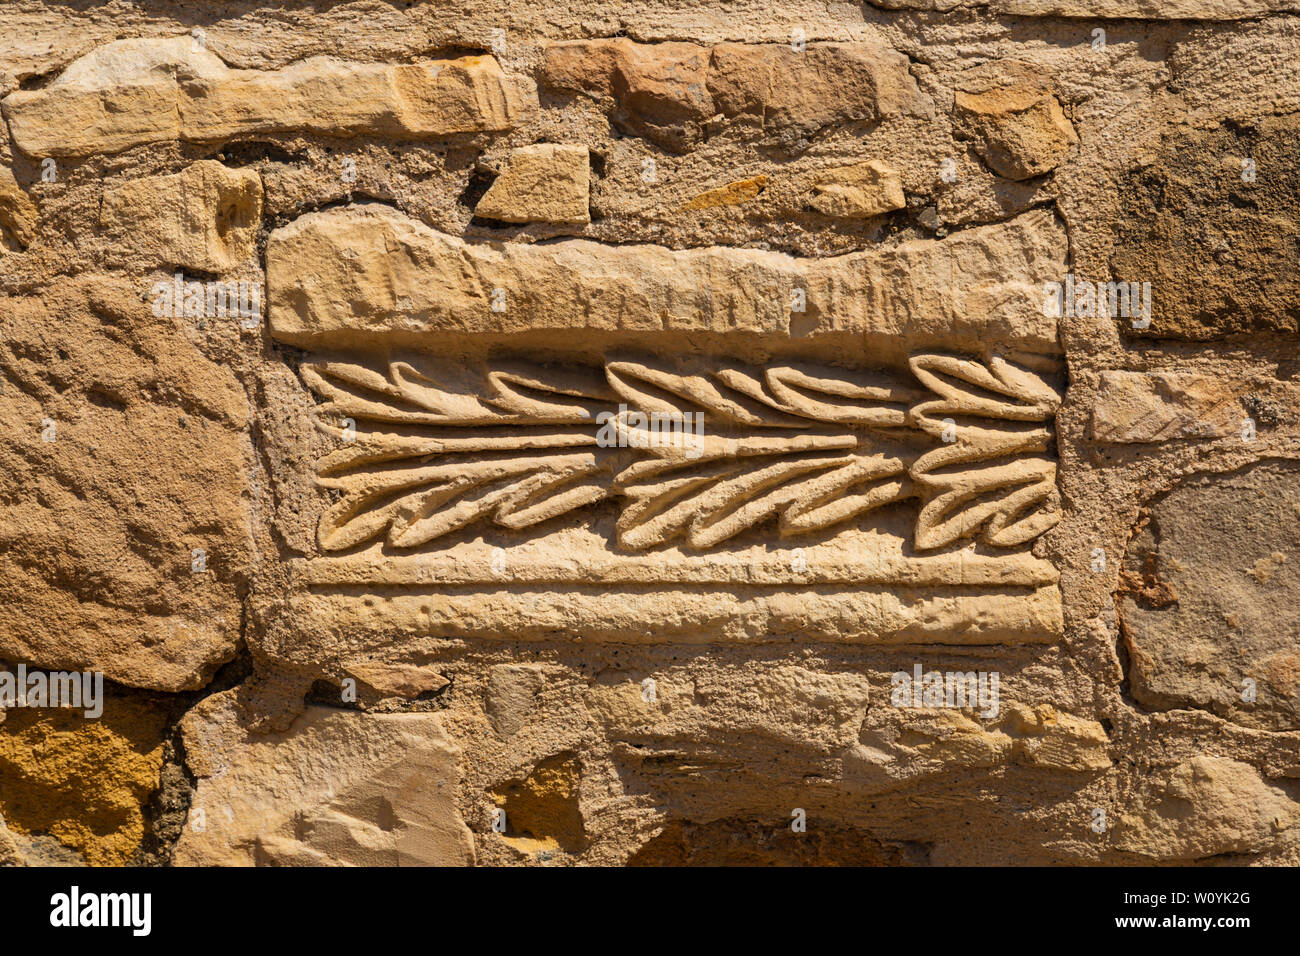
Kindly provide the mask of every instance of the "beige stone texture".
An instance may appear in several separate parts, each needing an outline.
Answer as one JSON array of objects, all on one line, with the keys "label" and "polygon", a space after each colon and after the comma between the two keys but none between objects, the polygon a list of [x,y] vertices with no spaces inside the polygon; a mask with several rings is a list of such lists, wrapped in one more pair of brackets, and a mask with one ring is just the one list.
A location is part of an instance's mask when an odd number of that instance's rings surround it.
[{"label": "beige stone texture", "polygon": [[826,215],[844,218],[871,217],[906,207],[906,202],[901,176],[896,169],[877,159],[852,166],[833,170],[816,177],[813,183],[814,195],[810,202],[813,207]]},{"label": "beige stone texture", "polygon": [[1056,712],[1049,706],[1013,705],[1000,719],[982,720],[979,715],[960,710],[916,710],[901,726],[863,727],[860,741],[845,753],[845,776],[856,785],[871,790],[888,790],[907,780],[974,769],[986,769],[1013,763],[1059,772],[1084,774],[1107,770],[1111,765],[1106,734],[1098,722]]},{"label": "beige stone texture", "polygon": [[94,274],[54,281],[38,293],[0,299],[0,363],[5,379],[0,414],[8,440],[0,445],[4,495],[0,508],[0,655],[56,668],[93,669],[129,686],[171,691],[198,689],[237,653],[253,547],[247,509],[248,403],[231,370],[206,357],[176,318],[154,316],[145,298],[150,283]]},{"label": "beige stone texture", "polygon": [[392,339],[434,330],[493,333],[533,330],[715,332],[813,335],[854,334],[871,343],[902,338],[915,345],[997,343],[1046,353],[1056,350],[1056,323],[1042,308],[1041,282],[1064,271],[1064,234],[1051,214],[1036,210],[1007,223],[964,231],[942,242],[920,241],[828,259],[805,260],[770,251],[716,248],[677,250],[657,246],[611,247],[576,239],[545,245],[485,245],[447,236],[380,204],[305,215],[272,235],[267,248],[270,324],[277,339],[302,346],[322,337],[358,340],[363,333],[392,333]]},{"label": "beige stone texture", "polygon": [[1298,617],[1292,596],[1300,566],[1296,516],[1300,513],[1300,471],[1293,462],[1271,461],[1226,474],[1190,476],[1153,504],[1130,542],[1121,579],[1120,608],[1123,633],[1130,657],[1133,695],[1152,710],[1191,705],[1214,711],[1244,725],[1276,730],[1300,728],[1300,653],[1293,642]]},{"label": "beige stone texture", "polygon": [[716,189],[708,190],[696,196],[681,208],[686,212],[713,209],[724,206],[738,205],[749,202],[758,197],[766,186],[768,181],[765,175],[735,181]]},{"label": "beige stone texture", "polygon": [[[1300,865],[1297,623],[1300,331],[1300,8],[1294,0],[961,0],[421,3],[18,2],[0,8],[0,670],[98,670],[108,685],[101,720],[14,706],[0,714],[0,862],[17,865],[950,866]],[[1150,286],[1150,324],[1082,296],[1053,312],[1045,289]],[[894,693],[919,672],[930,697]]]},{"label": "beige stone texture", "polygon": [[540,144],[514,150],[505,169],[475,206],[476,216],[512,223],[540,222],[579,225],[590,221],[588,206],[590,183],[589,153],[586,147],[568,144]]},{"label": "beige stone texture", "polygon": [[400,713],[367,715],[320,707],[308,707],[284,733],[258,734],[247,731],[235,693],[214,695],[186,716],[181,725],[192,771],[198,779],[186,827],[176,847],[175,863],[180,866],[253,865],[452,866],[473,864],[473,840],[455,808],[460,753],[435,714]]},{"label": "beige stone texture", "polygon": [[0,167],[0,250],[16,251],[24,248],[33,240],[39,213],[36,205],[17,183],[11,170],[6,167]]},{"label": "beige stone texture", "polygon": [[194,36],[164,39],[128,39],[110,43],[77,60],[44,89],[11,93],[0,104],[17,146],[31,157],[71,156],[128,149],[139,144],[169,140],[218,141],[241,135],[299,129],[339,136],[367,133],[403,137],[430,137],[508,129],[527,111],[532,93],[528,85],[505,75],[491,56],[390,65],[316,56],[273,72],[232,70]]},{"label": "beige stone texture", "polygon": [[1190,759],[1148,785],[1138,806],[1121,817],[1114,836],[1117,847],[1145,858],[1178,861],[1213,856],[1249,854],[1274,843],[1294,843],[1298,804],[1282,789],[1267,782],[1250,764],[1206,753]]},{"label": "beige stone texture", "polygon": [[908,72],[905,56],[876,44],[814,44],[798,51],[792,45],[728,43],[709,48],[690,43],[647,44],[623,40],[564,41],[546,47],[542,83],[557,90],[580,91],[607,102],[614,122],[671,150],[685,150],[702,139],[705,122],[716,115],[747,124],[796,148],[807,147],[807,138],[833,123],[871,121],[900,113],[927,114],[934,108]]},{"label": "beige stone texture", "polygon": [[1188,371],[1142,372],[1108,370],[1100,373],[1097,401],[1092,414],[1092,437],[1099,442],[1127,444],[1160,442],[1178,439],[1216,439],[1239,435],[1244,442],[1261,427],[1272,428],[1300,413],[1300,393],[1294,384],[1270,379],[1236,380]]},{"label": "beige stone texture", "polygon": [[262,185],[255,170],[232,170],[217,162],[205,160],[195,163],[177,175],[144,178],[105,190],[99,223],[107,242],[151,257],[158,262],[196,271],[221,274],[236,268],[254,254],[262,208]]},{"label": "beige stone texture", "polygon": [[993,12],[1023,16],[1107,19],[1128,18],[1158,20],[1199,20],[1228,21],[1253,18],[1275,12],[1296,12],[1297,4],[1292,0],[872,0],[873,5],[888,9],[904,9],[949,11],[960,8],[987,8]]},{"label": "beige stone texture", "polygon": [[1170,127],[1123,173],[1119,186],[1125,225],[1118,229],[1108,268],[1117,280],[1132,281],[1134,276],[1151,283],[1153,306],[1150,327],[1135,331],[1129,321],[1119,323],[1124,334],[1147,339],[1219,340],[1252,332],[1296,333],[1300,328],[1300,275],[1293,268],[1292,250],[1300,233],[1294,199],[1300,184],[1300,119],[1294,107],[1288,114],[1236,121],[1218,117],[1201,127]]},{"label": "beige stone texture", "polygon": [[1048,93],[1028,87],[1013,87],[977,93],[957,91],[955,95],[954,118],[957,128],[974,139],[979,154],[996,174],[1014,180],[1024,180],[1050,172],[1061,163],[1078,138],[1055,97]]}]

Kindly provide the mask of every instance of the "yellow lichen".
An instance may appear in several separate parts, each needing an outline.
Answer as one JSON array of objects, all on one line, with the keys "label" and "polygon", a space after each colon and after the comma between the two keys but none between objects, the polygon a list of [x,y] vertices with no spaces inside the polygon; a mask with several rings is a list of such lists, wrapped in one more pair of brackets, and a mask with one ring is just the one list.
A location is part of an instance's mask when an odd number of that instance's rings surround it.
[{"label": "yellow lichen", "polygon": [[692,211],[740,204],[751,201],[759,195],[767,185],[767,178],[764,174],[730,183],[722,187],[699,194],[683,206],[683,211]]},{"label": "yellow lichen", "polygon": [[0,813],[9,829],[28,834],[47,834],[79,852],[90,865],[122,865],[130,861],[144,836],[143,808],[159,783],[166,716],[141,704],[121,698],[109,698],[102,717],[88,720],[80,711],[61,709],[17,709],[8,711],[0,730]]}]

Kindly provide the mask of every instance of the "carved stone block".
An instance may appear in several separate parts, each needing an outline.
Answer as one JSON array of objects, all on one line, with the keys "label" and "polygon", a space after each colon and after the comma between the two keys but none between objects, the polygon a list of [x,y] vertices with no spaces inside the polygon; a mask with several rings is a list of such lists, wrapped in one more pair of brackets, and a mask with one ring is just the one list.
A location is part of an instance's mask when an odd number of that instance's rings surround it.
[{"label": "carved stone block", "polygon": [[1056,570],[1029,549],[1058,519],[1054,419],[1063,384],[1053,321],[1041,313],[1036,289],[1064,267],[1064,241],[1055,219],[1040,213],[947,239],[811,262],[760,250],[616,248],[581,240],[499,247],[447,237],[386,207],[356,207],[305,216],[273,234],[267,247],[271,328],[276,338],[307,350],[298,373],[315,400],[313,421],[333,447],[313,464],[315,483],[330,500],[318,519],[316,556],[296,562],[295,615],[360,648],[400,636],[544,639],[579,631],[587,640],[704,643],[809,637],[831,641],[977,643],[1054,641],[1063,627]]}]

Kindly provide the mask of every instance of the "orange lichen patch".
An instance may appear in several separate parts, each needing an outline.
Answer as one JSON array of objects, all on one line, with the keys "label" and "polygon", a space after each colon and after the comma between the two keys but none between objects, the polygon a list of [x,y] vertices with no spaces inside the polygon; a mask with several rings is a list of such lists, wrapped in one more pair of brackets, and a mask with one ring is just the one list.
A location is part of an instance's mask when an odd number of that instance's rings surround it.
[{"label": "orange lichen patch", "polygon": [[109,698],[102,717],[88,720],[81,711],[62,709],[17,709],[8,711],[0,728],[0,813],[10,829],[27,834],[47,834],[79,852],[92,865],[107,866],[128,864],[144,838],[143,808],[159,784],[166,717],[156,709],[124,698]]},{"label": "orange lichen patch", "polygon": [[682,207],[682,211],[690,211],[742,204],[753,200],[766,188],[768,177],[763,174],[734,182],[719,188],[707,191],[696,196]]}]

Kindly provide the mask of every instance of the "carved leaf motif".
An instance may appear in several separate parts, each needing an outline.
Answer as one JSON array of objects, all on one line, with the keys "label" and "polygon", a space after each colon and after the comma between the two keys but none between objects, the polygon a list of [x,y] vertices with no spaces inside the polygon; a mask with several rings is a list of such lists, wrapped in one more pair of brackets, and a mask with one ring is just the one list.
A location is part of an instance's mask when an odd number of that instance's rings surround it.
[{"label": "carved leaf motif", "polygon": [[341,443],[318,462],[318,483],[341,494],[321,518],[317,535],[324,550],[344,550],[383,536],[391,547],[414,548],[483,519],[518,530],[616,496],[623,504],[616,527],[619,546],[640,551],[680,539],[691,549],[709,549],[774,517],[783,536],[827,529],[894,502],[919,498],[914,545],[925,551],[975,537],[994,547],[1018,547],[1051,527],[1057,519],[1051,420],[1061,399],[1044,375],[996,357],[988,363],[938,354],[913,356],[910,369],[925,389],[890,375],[786,363],[760,369],[708,359],[675,363],[639,357],[611,357],[602,368],[495,361],[487,366],[421,356],[370,365],[354,361],[320,361],[302,365],[303,378],[320,398],[318,425]]},{"label": "carved leaf motif", "polygon": [[776,515],[782,535],[821,530],[906,497],[910,484],[906,478],[906,407],[917,394],[911,387],[883,379],[864,383],[862,374],[779,366],[757,372],[732,365],[705,372],[678,372],[642,362],[612,361],[607,367],[610,383],[627,405],[668,416],[670,421],[701,422],[705,429],[726,429],[721,434],[685,432],[669,442],[654,442],[648,415],[623,410],[613,421],[621,443],[643,450],[650,460],[637,461],[615,476],[614,490],[630,501],[617,522],[619,544],[635,550],[660,545],[681,536],[690,548],[708,549]]},{"label": "carved leaf motif", "polygon": [[[352,361],[303,364],[303,380],[327,401],[318,407],[318,426],[344,443],[318,462],[318,484],[343,493],[319,520],[318,540],[323,550],[344,550],[384,535],[390,546],[412,548],[480,520],[489,519],[502,526],[518,530],[604,499],[609,495],[610,455],[596,447],[594,419],[612,395],[599,372],[581,367],[546,370],[506,362],[479,372],[456,363],[424,361],[421,367],[395,359],[387,364],[386,375]],[[339,422],[352,419],[354,436]]]},{"label": "carved leaf motif", "polygon": [[946,443],[918,457],[908,471],[919,489],[922,503],[915,530],[915,544],[920,550],[941,548],[963,539],[979,536],[984,542],[997,547],[1014,547],[1032,540],[1060,521],[1055,461],[1046,455],[1054,439],[1050,424],[1061,398],[1046,378],[994,356],[987,366],[972,360],[942,355],[915,355],[909,362],[916,377],[943,398],[922,403],[912,408],[910,419],[918,428]]}]

